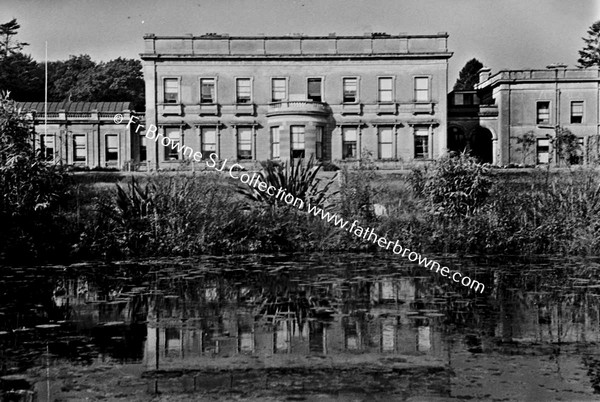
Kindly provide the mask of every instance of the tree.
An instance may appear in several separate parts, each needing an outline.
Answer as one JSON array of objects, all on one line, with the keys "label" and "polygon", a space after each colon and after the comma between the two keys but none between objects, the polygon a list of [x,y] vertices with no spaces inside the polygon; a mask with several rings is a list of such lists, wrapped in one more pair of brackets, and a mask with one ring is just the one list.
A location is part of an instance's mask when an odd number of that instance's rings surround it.
[{"label": "tree", "polygon": [[578,59],[579,67],[585,68],[593,66],[600,66],[600,19],[592,25],[587,32],[588,34],[588,38],[582,38],[585,43],[583,49],[579,51],[580,58]]},{"label": "tree", "polygon": [[458,78],[454,86],[454,91],[469,90],[473,90],[475,85],[479,82],[479,76],[478,71],[484,66],[481,62],[475,58],[469,60],[461,70]]},{"label": "tree", "polygon": [[44,97],[44,75],[43,66],[41,66],[28,55],[21,53],[11,53],[0,61],[0,90],[10,91],[11,98],[18,101],[41,101]]},{"label": "tree", "polygon": [[0,35],[1,39],[0,46],[0,57],[3,59],[10,55],[21,51],[25,46],[30,45],[27,43],[13,41],[12,37],[16,36],[18,29],[20,29],[20,26],[14,17],[12,20],[4,24],[0,24]]}]

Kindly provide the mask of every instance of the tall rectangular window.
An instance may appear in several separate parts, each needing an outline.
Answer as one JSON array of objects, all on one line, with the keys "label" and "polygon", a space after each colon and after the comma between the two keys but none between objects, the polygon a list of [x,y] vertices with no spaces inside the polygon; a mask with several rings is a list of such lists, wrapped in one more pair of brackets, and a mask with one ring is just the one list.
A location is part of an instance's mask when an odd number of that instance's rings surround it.
[{"label": "tall rectangular window", "polygon": [[393,79],[390,77],[379,77],[378,80],[378,103],[389,103],[393,102]]},{"label": "tall rectangular window", "polygon": [[180,103],[179,98],[179,80],[176,78],[164,78],[164,103]]},{"label": "tall rectangular window", "polygon": [[537,145],[536,149],[537,159],[537,164],[545,164],[549,163],[550,155],[550,140],[546,138],[541,139],[537,139]]},{"label": "tall rectangular window", "polygon": [[272,102],[276,102],[283,101],[287,99],[286,80],[285,78],[272,78]]},{"label": "tall rectangular window", "polygon": [[357,128],[353,127],[342,127],[342,159],[357,159]]},{"label": "tall rectangular window", "polygon": [[571,102],[571,115],[570,120],[571,124],[581,124],[583,121],[583,115],[584,105],[583,101],[575,101]]},{"label": "tall rectangular window", "polygon": [[207,104],[212,104],[216,103],[216,93],[215,78],[201,78],[200,81],[200,103]]},{"label": "tall rectangular window", "polygon": [[45,160],[53,161],[55,156],[54,151],[55,147],[54,140],[54,135],[50,134],[46,135],[42,134],[40,137],[40,146],[42,154]]},{"label": "tall rectangular window", "polygon": [[86,135],[82,134],[74,134],[73,137],[73,162],[85,162],[87,158],[86,145]]},{"label": "tall rectangular window", "polygon": [[415,128],[414,135],[414,159],[425,159],[429,158],[429,153],[428,149],[429,143],[429,132],[427,128]]},{"label": "tall rectangular window", "polygon": [[164,146],[164,159],[167,161],[172,160],[176,160],[180,159],[180,155],[178,151],[178,145],[181,141],[181,132],[180,128],[174,127],[169,128],[164,128],[164,134],[165,138],[170,138],[169,145]]},{"label": "tall rectangular window", "polygon": [[545,101],[543,102],[537,102],[536,107],[536,123],[539,124],[549,124],[550,122],[550,102]]},{"label": "tall rectangular window", "polygon": [[139,144],[140,144],[139,153],[140,162],[145,162],[147,159],[147,138],[144,133],[144,135],[139,136],[140,141]]},{"label": "tall rectangular window", "polygon": [[318,160],[321,160],[323,157],[323,127],[321,126],[317,126],[316,129],[316,146],[315,151],[316,155],[315,155]]},{"label": "tall rectangular window", "polygon": [[291,158],[305,158],[305,126],[290,126],[291,140]]},{"label": "tall rectangular window", "polygon": [[252,159],[252,127],[237,127],[238,141],[238,160],[248,160]]},{"label": "tall rectangular window", "polygon": [[379,134],[378,138],[379,142],[379,159],[389,159],[393,158],[393,127],[379,127]]},{"label": "tall rectangular window", "polygon": [[429,77],[415,77],[414,83],[415,97],[415,101],[420,102],[430,102],[429,85]]},{"label": "tall rectangular window", "polygon": [[105,138],[105,162],[118,162],[119,157],[119,153],[118,134],[108,134]]},{"label": "tall rectangular window", "polygon": [[279,127],[272,127],[270,128],[271,138],[271,155],[272,159],[279,159],[280,157],[280,134]]},{"label": "tall rectangular window", "polygon": [[572,155],[571,156],[570,161],[569,161],[571,165],[579,165],[584,163],[584,138],[582,137],[578,137],[576,142],[577,146]]},{"label": "tall rectangular window", "polygon": [[350,78],[343,78],[343,103],[356,103],[358,100],[358,79],[354,77]]},{"label": "tall rectangular window", "polygon": [[201,151],[203,159],[209,158],[210,154],[217,152],[216,135],[216,127],[201,127]]},{"label": "tall rectangular window", "polygon": [[307,95],[308,99],[317,102],[322,102],[322,78],[308,78],[307,85]]},{"label": "tall rectangular window", "polygon": [[236,81],[236,101],[238,104],[251,103],[252,99],[251,88],[251,78],[237,78]]}]

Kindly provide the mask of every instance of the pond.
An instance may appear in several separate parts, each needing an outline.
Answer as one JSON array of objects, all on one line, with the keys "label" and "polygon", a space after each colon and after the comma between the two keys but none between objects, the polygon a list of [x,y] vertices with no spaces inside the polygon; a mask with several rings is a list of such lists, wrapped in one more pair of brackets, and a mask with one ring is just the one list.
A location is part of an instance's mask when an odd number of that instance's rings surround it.
[{"label": "pond", "polygon": [[595,259],[526,259],[517,257],[487,258],[437,256],[437,260],[486,285],[482,295],[400,258],[378,254],[293,254],[210,257],[192,260],[162,260],[27,267],[2,267],[0,282],[0,394],[6,400],[233,400],[415,400],[600,400],[600,300],[599,261]]}]

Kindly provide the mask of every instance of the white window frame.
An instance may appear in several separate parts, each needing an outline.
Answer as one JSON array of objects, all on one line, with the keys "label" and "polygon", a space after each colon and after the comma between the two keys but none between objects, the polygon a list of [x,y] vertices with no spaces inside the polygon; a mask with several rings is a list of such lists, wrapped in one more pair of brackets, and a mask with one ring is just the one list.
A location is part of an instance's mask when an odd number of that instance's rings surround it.
[{"label": "white window frame", "polygon": [[325,80],[324,76],[310,76],[306,78],[306,92],[305,90],[307,100],[310,100],[309,95],[309,80],[314,79],[320,79],[321,83],[320,90],[321,94],[321,98],[320,102],[322,103],[325,102],[325,92],[324,88],[325,84]]},{"label": "white window frame", "polygon": [[[237,160],[254,160],[253,147],[254,125],[239,125],[235,127],[236,133],[236,154]],[[250,158],[240,158],[240,151],[242,150],[240,146],[242,144],[241,140],[241,136],[240,129],[247,129],[247,127],[250,131],[250,138],[248,142],[250,146]]]},{"label": "white window frame", "polygon": [[[281,146],[280,148],[281,140],[281,130],[280,126],[271,126],[269,131],[270,131],[271,156],[271,159],[276,160],[281,159]],[[277,137],[277,141],[275,141],[275,133]]]},{"label": "white window frame", "polygon": [[[208,159],[211,153],[217,154],[218,146],[218,135],[219,135],[217,126],[209,125],[203,125],[199,127],[200,151],[201,151],[203,159]],[[209,151],[205,152],[205,146],[207,143],[205,139],[205,130],[214,130],[214,150]]]},{"label": "white window frame", "polygon": [[318,161],[323,159],[323,146],[324,126],[318,125],[317,127],[316,125],[315,140],[315,157]]},{"label": "white window frame", "polygon": [[[119,134],[117,133],[106,133],[104,136],[104,151],[105,163],[111,162],[115,162],[118,163],[120,159],[120,143]],[[116,147],[116,156],[117,154],[116,160],[111,160],[109,161],[108,157],[109,147],[108,138],[110,137],[116,137],[117,144]]]},{"label": "white window frame", "polygon": [[[217,86],[218,81],[218,77],[214,76],[201,76],[203,77],[199,77],[199,103],[203,105],[214,105],[218,103],[218,84]],[[202,81],[205,80],[209,80],[212,79],[214,83],[214,98],[212,103],[206,103],[202,102]]]},{"label": "white window frame", "polygon": [[[431,94],[431,77],[429,76],[420,75],[420,76],[413,76],[414,101],[418,103],[424,103],[431,102],[432,97]],[[424,90],[417,88],[417,81],[423,79],[427,80],[427,98],[425,99],[419,99],[418,97],[418,93],[420,93]]]},{"label": "white window frame", "polygon": [[[342,79],[342,103],[347,104],[358,104],[360,101],[360,77],[358,76],[343,76]],[[345,101],[345,81],[350,79],[354,79],[356,83],[356,89],[355,100],[353,101]]]},{"label": "white window frame", "polygon": [[[582,124],[584,123],[585,107],[585,102],[581,100],[577,100],[575,101],[571,101],[570,104],[570,124]],[[573,108],[574,104],[580,104],[581,106],[581,112],[580,116],[581,120],[580,122],[573,122],[573,117],[577,117],[573,113]]]},{"label": "white window frame", "polygon": [[[303,125],[293,124],[295,125],[290,125],[290,157],[293,158],[294,151],[303,151],[305,155],[301,158],[306,158],[306,127],[307,126]],[[302,142],[294,142],[294,135],[293,128],[298,127],[302,128],[302,132],[297,134],[302,134]],[[303,146],[300,148],[296,148],[295,149],[294,144],[300,144]]]},{"label": "white window frame", "polygon": [[[347,160],[359,160],[359,141],[358,141],[360,134],[360,128],[354,125],[348,125],[344,126],[341,126],[342,148],[342,159]],[[354,151],[354,156],[349,157],[345,155],[344,150],[345,152],[345,143],[353,143],[355,144]],[[354,141],[350,141],[346,141],[345,131],[348,129],[352,129],[355,130],[355,137]]]},{"label": "white window frame", "polygon": [[[78,134],[73,134],[73,150],[72,148],[73,154],[73,163],[86,163],[88,158],[87,157],[87,135],[84,133],[80,133]],[[77,160],[77,150],[79,149],[83,149],[83,160]],[[83,138],[83,147],[79,144],[77,144],[76,138],[80,138],[79,137]]]},{"label": "white window frame", "polygon": [[[271,85],[270,101],[273,102],[281,102],[288,101],[289,97],[289,88],[288,77],[274,76],[270,79]],[[279,100],[274,100],[274,81],[276,80],[284,80],[284,88],[285,94],[283,99]]]},{"label": "white window frame", "polygon": [[[395,155],[394,150],[394,143],[395,127],[392,125],[381,125],[377,127],[377,131],[378,153],[378,159],[383,160],[389,160],[394,159]],[[382,142],[382,136],[381,129],[390,129],[391,133],[390,142]],[[382,149],[382,144],[389,144],[390,148],[390,157],[383,157],[382,154],[383,154]]]},{"label": "white window frame", "polygon": [[[535,115],[535,121],[537,125],[544,124],[551,124],[552,118],[551,109],[552,111],[552,102],[548,100],[536,100]],[[547,112],[548,117],[547,121],[540,121],[539,115],[540,116],[539,110],[540,112],[540,104],[541,104],[544,103],[548,105],[547,109],[548,113]]]},{"label": "white window frame", "polygon": [[[253,88],[253,77],[235,77],[235,104],[242,105],[248,105],[252,104],[254,99]],[[250,87],[250,97],[248,102],[239,103],[239,94],[238,81],[241,80],[248,80],[250,84],[249,89]]]},{"label": "white window frame", "polygon": [[[181,92],[181,77],[179,76],[163,76],[162,79],[162,104],[167,105],[177,105],[182,103]],[[169,80],[176,80],[177,82],[177,102],[167,103],[166,100],[166,81]]]},{"label": "white window frame", "polygon": [[[425,126],[414,126],[413,129],[413,150],[414,148],[413,157],[416,160],[423,160],[432,159],[429,151],[430,145],[430,128]],[[426,146],[424,151],[423,156],[417,155],[417,137],[425,137]],[[426,132],[426,134],[417,134],[420,132]]]},{"label": "white window frame", "polygon": [[[382,104],[390,104],[394,103],[396,98],[395,95],[395,76],[378,76],[377,79],[377,103]],[[381,87],[380,82],[381,79],[391,79],[392,84],[391,93],[391,100],[389,101],[382,101],[380,95],[381,91]]]},{"label": "white window frame", "polygon": [[[167,135],[167,130],[176,129],[179,131],[179,142],[183,147],[183,130],[181,126],[165,126],[162,128],[163,136],[170,139],[169,145],[165,145],[161,144],[163,148],[163,157],[165,161],[178,161],[182,160],[182,155],[177,149],[177,147],[172,147],[173,141],[169,135]],[[172,155],[176,155],[178,157],[171,159]]]}]

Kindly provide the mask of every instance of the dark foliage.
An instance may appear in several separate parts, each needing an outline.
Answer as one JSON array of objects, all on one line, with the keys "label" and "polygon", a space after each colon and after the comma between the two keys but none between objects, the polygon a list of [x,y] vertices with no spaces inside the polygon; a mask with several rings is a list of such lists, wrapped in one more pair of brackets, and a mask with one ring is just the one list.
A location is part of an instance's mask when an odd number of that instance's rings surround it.
[{"label": "dark foliage", "polygon": [[484,66],[481,62],[475,58],[473,58],[466,63],[459,73],[459,76],[454,86],[454,91],[469,90],[473,90],[475,85],[479,82],[479,78],[478,71]]}]

